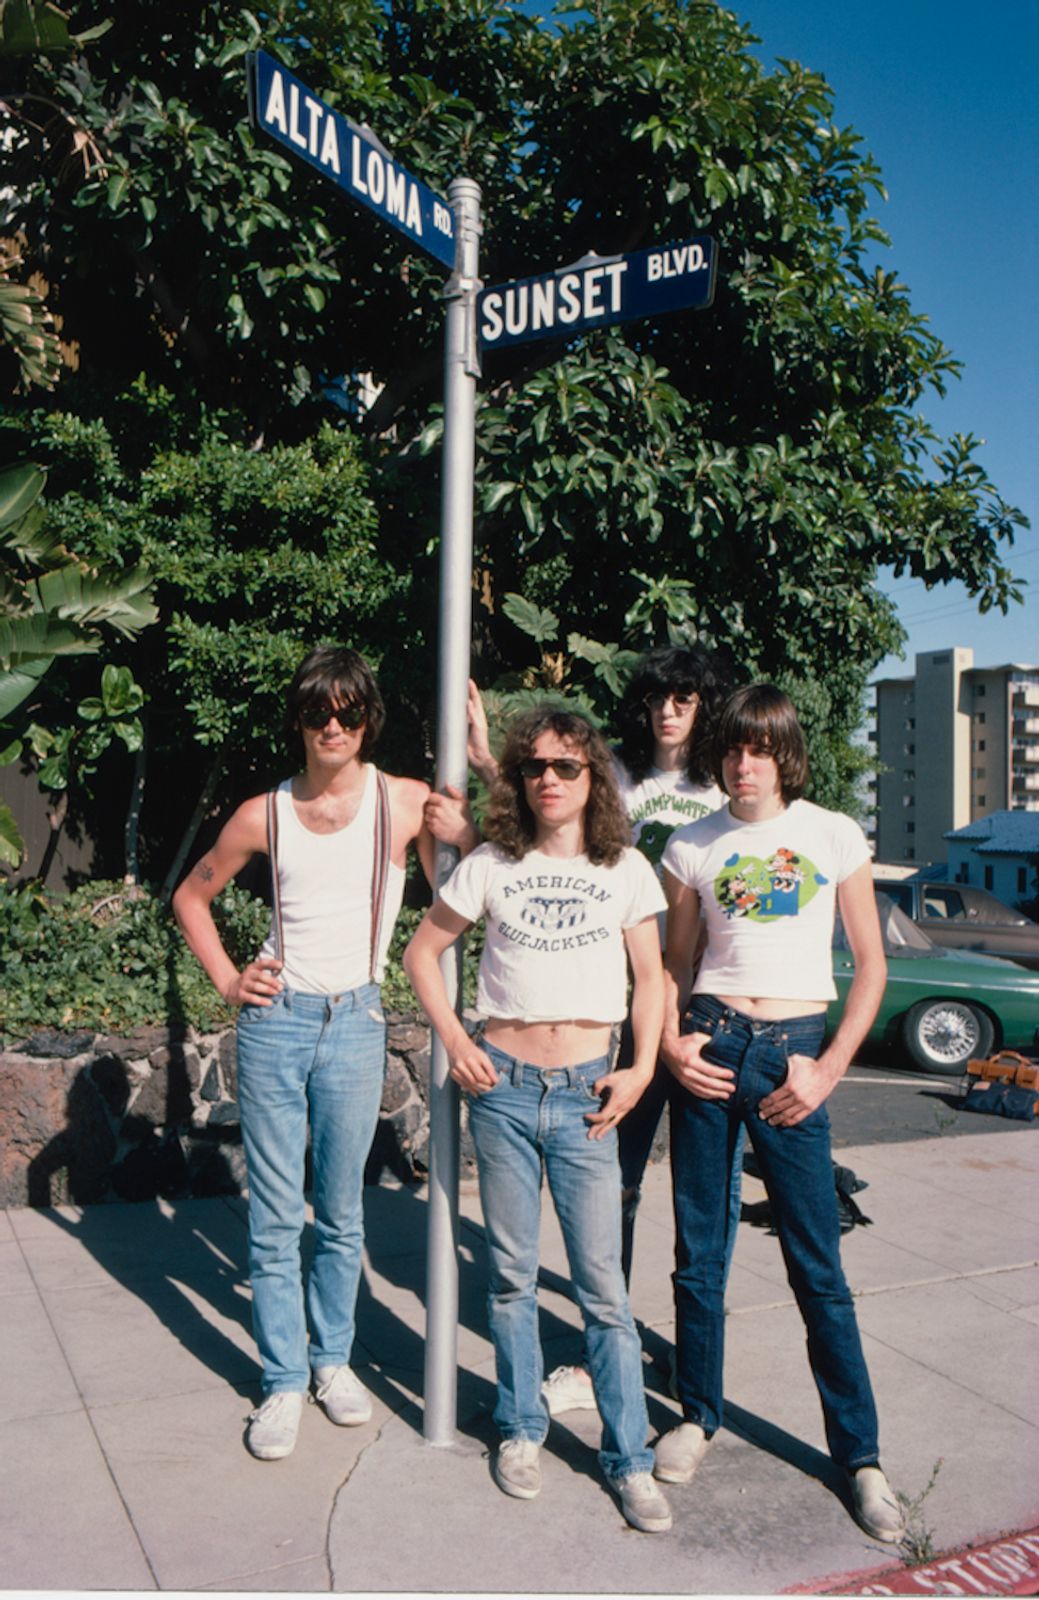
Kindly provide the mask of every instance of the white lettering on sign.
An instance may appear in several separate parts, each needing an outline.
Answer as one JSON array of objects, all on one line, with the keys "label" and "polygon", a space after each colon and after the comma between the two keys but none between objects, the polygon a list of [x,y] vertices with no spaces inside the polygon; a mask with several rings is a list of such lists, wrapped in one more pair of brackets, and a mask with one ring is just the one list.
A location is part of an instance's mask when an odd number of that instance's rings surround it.
[{"label": "white lettering on sign", "polygon": [[657,253],[649,254],[647,260],[647,281],[652,282],[668,279],[703,270],[708,263],[702,246],[696,242]]},{"label": "white lettering on sign", "polygon": [[[358,193],[367,197],[373,205],[381,207],[384,203],[388,214],[404,224],[421,238],[423,232],[421,206],[417,184],[389,158],[383,156],[377,149],[366,147],[355,133],[351,139],[351,183]],[[450,235],[451,230],[450,213],[446,211],[447,225],[440,230]]]},{"label": "white lettering on sign", "polygon": [[493,343],[505,332],[513,337],[550,330],[559,325],[569,325],[579,321],[593,321],[606,315],[620,312],[622,305],[622,281],[628,265],[624,262],[616,262],[534,281],[509,286],[483,296],[481,336],[486,343]]},{"label": "white lettering on sign", "polygon": [[272,75],[266,106],[263,113],[263,123],[275,128],[292,143],[337,175],[341,174],[341,164],[335,120],[322,103],[305,93],[301,97],[299,87],[290,82],[287,104],[283,76],[275,71]]}]

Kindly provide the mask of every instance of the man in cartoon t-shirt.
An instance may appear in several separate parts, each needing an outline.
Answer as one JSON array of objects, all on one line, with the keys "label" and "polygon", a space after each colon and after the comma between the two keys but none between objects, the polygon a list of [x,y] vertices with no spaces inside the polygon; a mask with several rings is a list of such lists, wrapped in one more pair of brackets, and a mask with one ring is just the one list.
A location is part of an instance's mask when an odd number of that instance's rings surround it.
[{"label": "man in cartoon t-shirt", "polygon": [[[862,1528],[880,1541],[898,1542],[904,1521],[880,1465],[876,1411],[850,1291],[842,1272],[826,1103],[873,1021],[884,989],[886,970],[866,840],[854,820],[801,799],[809,772],[803,735],[790,699],[767,683],[734,693],[722,712],[715,736],[715,768],[730,801],[719,812],[674,832],[662,858],[669,909],[665,958],[669,996],[661,1052],[673,1076],[671,1126],[676,1235],[677,1384],[684,1420],[657,1443],[655,1475],[667,1482],[687,1482],[696,1471],[722,1418],[727,1195],[739,1129],[746,1127],[766,1186],[792,1289],[807,1328],[809,1362],[819,1391],[830,1453],[847,1474],[853,1511]],[[855,975],[838,1029],[824,1048],[827,1005],[836,995],[830,958],[834,915],[838,903],[855,962]],[[692,976],[702,912],[708,944],[693,983]]]}]

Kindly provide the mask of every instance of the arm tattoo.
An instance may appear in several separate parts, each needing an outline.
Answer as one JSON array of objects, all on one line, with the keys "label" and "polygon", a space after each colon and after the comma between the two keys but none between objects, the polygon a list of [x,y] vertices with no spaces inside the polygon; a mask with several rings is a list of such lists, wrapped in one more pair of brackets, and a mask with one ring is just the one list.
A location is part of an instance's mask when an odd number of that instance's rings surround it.
[{"label": "arm tattoo", "polygon": [[214,869],[203,859],[196,865],[195,872],[204,882],[209,882],[214,876]]}]

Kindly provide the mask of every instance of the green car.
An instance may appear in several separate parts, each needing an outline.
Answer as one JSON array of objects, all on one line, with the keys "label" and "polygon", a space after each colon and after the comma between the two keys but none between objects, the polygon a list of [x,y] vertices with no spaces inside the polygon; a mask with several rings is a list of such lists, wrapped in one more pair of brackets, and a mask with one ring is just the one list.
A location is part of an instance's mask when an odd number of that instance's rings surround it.
[{"label": "green car", "polygon": [[[1039,974],[1003,958],[938,946],[884,894],[877,894],[888,971],[887,986],[867,1042],[904,1049],[917,1069],[929,1073],[960,1074],[970,1059],[985,1057],[1002,1048],[1029,1050],[1039,1043]],[[834,976],[839,998],[831,1004],[828,1018],[831,1028],[837,1025],[854,973],[854,961],[838,914],[833,941]]]}]

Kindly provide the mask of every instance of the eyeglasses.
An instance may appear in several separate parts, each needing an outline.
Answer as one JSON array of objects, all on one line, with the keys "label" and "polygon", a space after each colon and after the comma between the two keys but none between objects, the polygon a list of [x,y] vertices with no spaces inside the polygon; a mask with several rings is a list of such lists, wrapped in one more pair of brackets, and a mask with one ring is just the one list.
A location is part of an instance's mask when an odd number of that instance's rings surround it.
[{"label": "eyeglasses", "polygon": [[661,710],[667,701],[671,701],[677,713],[683,714],[700,703],[698,694],[666,693],[657,692],[648,694],[644,698],[643,703],[650,712]]},{"label": "eyeglasses", "polygon": [[363,704],[352,703],[341,707],[311,705],[303,708],[299,714],[300,720],[304,727],[311,731],[322,731],[334,717],[341,729],[345,731],[354,731],[366,721],[367,711]]},{"label": "eyeglasses", "polygon": [[550,767],[559,779],[565,782],[575,781],[583,770],[589,767],[590,763],[564,757],[547,759],[543,758],[529,757],[519,762],[519,771],[524,779],[540,779]]}]

